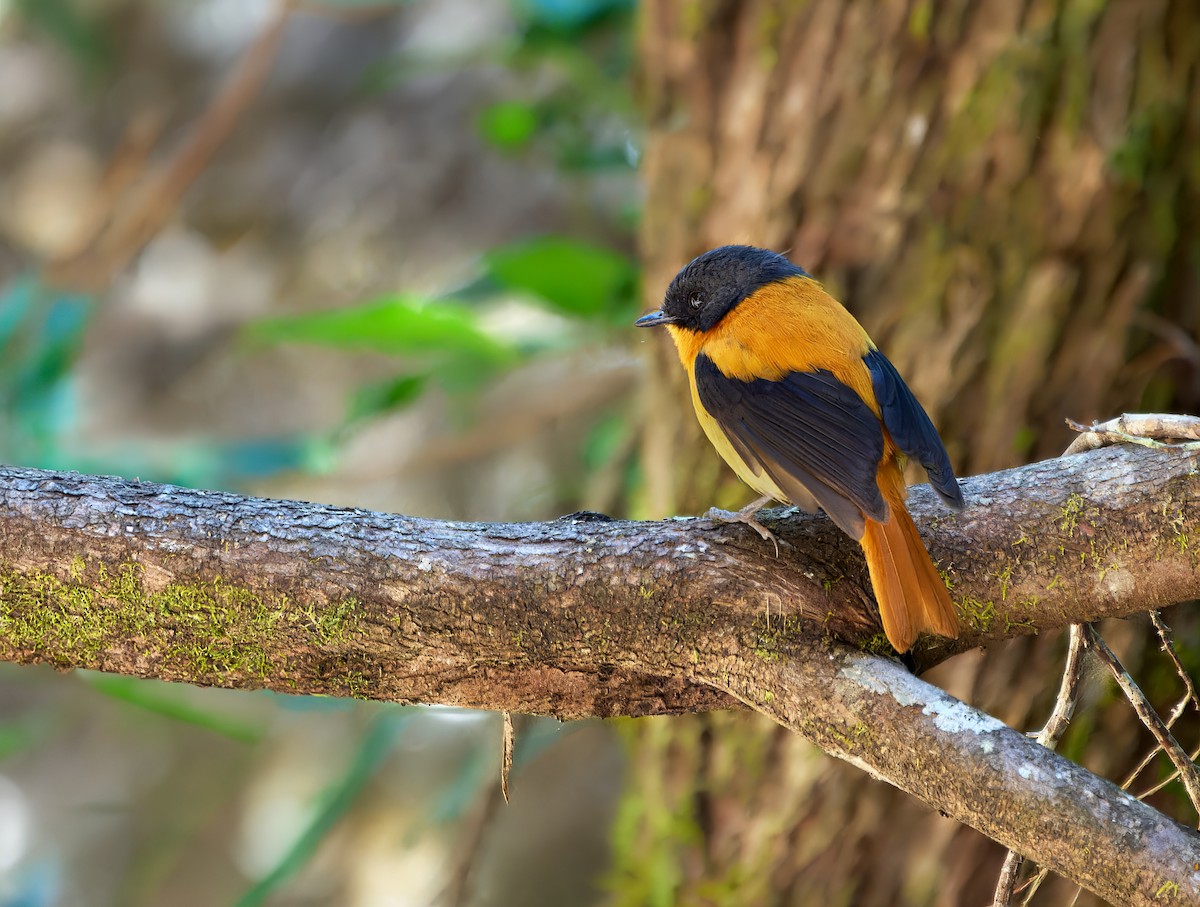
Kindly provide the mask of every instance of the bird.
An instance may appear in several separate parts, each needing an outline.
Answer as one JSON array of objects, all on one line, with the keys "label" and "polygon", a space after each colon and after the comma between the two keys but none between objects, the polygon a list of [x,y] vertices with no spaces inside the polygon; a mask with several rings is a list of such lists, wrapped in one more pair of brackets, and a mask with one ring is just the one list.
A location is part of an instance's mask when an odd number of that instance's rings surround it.
[{"label": "bird", "polygon": [[774,538],[753,516],[772,499],[808,510],[820,509],[863,549],[886,638],[899,654],[908,651],[922,631],[955,639],[960,628],[953,603],[907,509],[903,468],[909,457],[922,465],[942,502],[960,512],[966,503],[942,441],[930,418],[891,362],[880,352],[856,318],[810,274],[777,252],[746,245],[726,245],[701,254],[682,268],[668,285],[661,308],[636,320],[638,327],[666,326],[687,374],[694,411],[710,442],[743,482],[763,497],[737,512],[711,510],[708,516],[745,522],[765,537]]}]

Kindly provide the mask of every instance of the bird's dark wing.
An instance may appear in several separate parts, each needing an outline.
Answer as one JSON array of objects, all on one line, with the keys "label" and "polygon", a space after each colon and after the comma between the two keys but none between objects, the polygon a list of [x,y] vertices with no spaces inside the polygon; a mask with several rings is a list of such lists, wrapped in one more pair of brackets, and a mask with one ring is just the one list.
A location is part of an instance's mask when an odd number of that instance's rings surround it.
[{"label": "bird's dark wing", "polygon": [[895,368],[883,354],[873,349],[863,358],[872,378],[873,387],[883,423],[898,448],[923,466],[927,473],[931,484],[945,503],[955,510],[962,510],[965,505],[961,489],[955,476],[943,444],[928,415]]},{"label": "bird's dark wing", "polygon": [[794,372],[777,381],[758,379],[749,382],[727,377],[704,353],[695,359],[695,377],[699,401],[724,431],[739,454],[755,471],[764,470],[795,504],[804,500],[806,491],[841,529],[855,539],[862,537],[865,517],[883,521],[889,510],[879,490],[876,473],[883,454],[883,434],[879,418],[854,391],[826,371]]}]

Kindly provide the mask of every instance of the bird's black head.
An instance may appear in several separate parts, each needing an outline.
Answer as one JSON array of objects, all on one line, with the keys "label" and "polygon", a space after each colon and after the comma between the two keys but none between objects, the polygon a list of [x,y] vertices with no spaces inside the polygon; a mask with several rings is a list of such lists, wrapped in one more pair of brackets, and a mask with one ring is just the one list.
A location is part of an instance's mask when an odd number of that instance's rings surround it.
[{"label": "bird's black head", "polygon": [[741,301],[765,285],[793,276],[807,276],[806,272],[777,253],[751,246],[727,245],[707,252],[694,259],[675,276],[666,292],[662,309],[638,319],[636,325],[646,327],[669,323],[698,333],[710,330]]}]

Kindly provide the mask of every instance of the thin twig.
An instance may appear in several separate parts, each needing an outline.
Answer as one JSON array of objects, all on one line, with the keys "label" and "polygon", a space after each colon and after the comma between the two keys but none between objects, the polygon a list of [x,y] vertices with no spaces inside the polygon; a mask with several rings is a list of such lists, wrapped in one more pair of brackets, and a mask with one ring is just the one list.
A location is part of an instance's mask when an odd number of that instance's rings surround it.
[{"label": "thin twig", "polygon": [[[1082,657],[1084,646],[1083,625],[1073,623],[1069,629],[1068,647],[1059,690],[1051,713],[1042,729],[1036,736],[1037,742],[1051,750],[1055,749],[1067,727],[1075,707],[1082,674]],[[1022,855],[1010,850],[1007,854],[999,875],[993,901],[993,907],[1009,907],[1024,859]]]},{"label": "thin twig", "polygon": [[1049,870],[1043,867],[1023,885],[1021,889],[1025,896],[1022,902],[1022,907],[1029,907],[1040,886],[1049,875]]},{"label": "thin twig", "polygon": [[1015,851],[1009,850],[1006,855],[999,874],[993,899],[993,907],[1007,907],[1011,904],[1016,885],[1021,869],[1024,864],[1024,857]]},{"label": "thin twig", "polygon": [[[1166,722],[1167,728],[1172,728],[1185,711],[1189,703],[1200,710],[1200,700],[1197,696],[1195,685],[1180,661],[1169,636],[1170,630],[1162,620],[1158,611],[1150,611],[1150,616],[1162,643],[1161,647],[1171,660],[1185,687],[1185,694],[1174,706]],[[1121,787],[1127,790],[1140,775],[1152,762],[1161,749],[1155,746],[1139,763],[1124,780]],[[1154,793],[1179,776],[1177,772],[1141,794],[1139,799]],[[1190,758],[1195,761],[1197,754],[1193,753]]]},{"label": "thin twig", "polygon": [[1162,643],[1161,649],[1170,659],[1177,673],[1185,687],[1186,695],[1176,706],[1170,720],[1171,725],[1178,720],[1189,702],[1200,712],[1200,700],[1194,682],[1184,667],[1170,638],[1171,629],[1163,622],[1159,610],[1149,611],[1150,618]]},{"label": "thin twig", "polygon": [[498,785],[489,782],[482,785],[478,792],[478,799],[472,810],[463,820],[457,831],[453,860],[445,887],[435,902],[440,907],[460,907],[471,900],[471,885],[483,849],[484,839],[504,801]]},{"label": "thin twig", "polygon": [[1161,718],[1146,699],[1143,693],[1109,647],[1090,625],[1086,630],[1089,645],[1107,666],[1143,723],[1151,732],[1177,769],[1194,808],[1200,813],[1200,777],[1195,764],[1175,739]]},{"label": "thin twig", "polygon": [[1084,640],[1084,626],[1080,624],[1072,624],[1069,629],[1068,648],[1059,691],[1052,711],[1044,727],[1036,736],[1037,741],[1042,745],[1052,750],[1056,748],[1072,717],[1082,676],[1082,658],[1085,647]]},{"label": "thin twig", "polygon": [[[1134,795],[1137,799],[1142,800],[1160,791],[1179,777],[1178,771],[1172,771],[1172,773],[1146,790]],[[1190,753],[1190,758],[1193,763],[1200,757],[1200,747],[1198,747]],[[1160,750],[1156,747],[1148,756],[1152,759]]]},{"label": "thin twig", "polygon": [[515,742],[515,734],[512,713],[505,709],[502,713],[502,753],[500,777],[500,788],[503,799],[506,805],[509,801],[509,778],[513,762],[513,757]]}]

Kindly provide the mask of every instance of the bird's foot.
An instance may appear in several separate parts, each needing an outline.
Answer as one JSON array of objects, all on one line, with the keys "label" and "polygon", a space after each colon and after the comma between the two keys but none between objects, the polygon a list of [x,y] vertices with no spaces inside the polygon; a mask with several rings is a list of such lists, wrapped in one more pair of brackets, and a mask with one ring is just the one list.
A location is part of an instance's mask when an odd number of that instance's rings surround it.
[{"label": "bird's foot", "polygon": [[774,499],[770,496],[765,496],[736,511],[729,511],[714,507],[709,509],[705,514],[705,518],[720,522],[730,523],[735,522],[742,523],[753,529],[765,540],[769,540],[774,544],[776,556],[779,552],[779,541],[776,535],[764,526],[756,519],[756,515],[759,510]]}]

